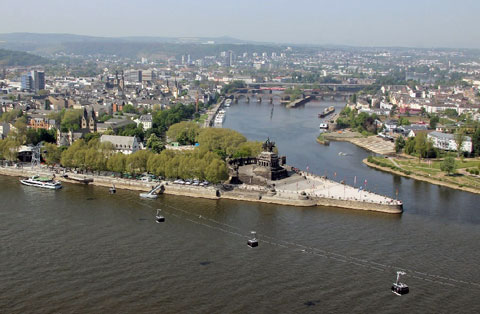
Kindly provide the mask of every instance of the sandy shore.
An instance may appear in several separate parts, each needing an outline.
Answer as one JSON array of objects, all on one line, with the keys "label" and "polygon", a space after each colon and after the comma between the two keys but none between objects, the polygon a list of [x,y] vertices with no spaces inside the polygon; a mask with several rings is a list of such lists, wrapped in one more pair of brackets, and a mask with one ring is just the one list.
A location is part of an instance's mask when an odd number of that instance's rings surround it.
[{"label": "sandy shore", "polygon": [[440,181],[430,178],[413,174],[408,175],[402,172],[393,170],[393,169],[386,167],[382,167],[378,165],[368,162],[367,159],[363,159],[363,163],[370,167],[386,172],[409,178],[420,181],[422,181],[441,186],[443,186],[454,189],[468,192],[478,194],[480,194],[480,190],[475,189],[467,187],[461,187],[457,185],[451,183]]}]

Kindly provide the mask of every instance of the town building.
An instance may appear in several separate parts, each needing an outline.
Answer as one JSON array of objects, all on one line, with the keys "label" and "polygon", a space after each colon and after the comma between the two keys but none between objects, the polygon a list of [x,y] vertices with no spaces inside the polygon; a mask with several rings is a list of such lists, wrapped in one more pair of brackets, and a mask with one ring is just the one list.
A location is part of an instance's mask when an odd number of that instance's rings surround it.
[{"label": "town building", "polygon": [[138,119],[134,120],[137,124],[138,127],[141,123],[143,126],[143,130],[146,131],[152,128],[153,120],[153,119],[152,115],[148,114],[144,115],[141,115]]},{"label": "town building", "polygon": [[48,130],[52,129],[57,128],[57,124],[56,121],[45,116],[39,115],[31,115],[29,118],[28,122],[28,126],[36,130],[39,129],[43,129]]},{"label": "town building", "polygon": [[90,133],[97,132],[97,123],[94,109],[91,107],[84,107],[83,109],[83,113],[81,122],[81,126],[82,130],[86,133]]},{"label": "town building", "polygon": [[45,72],[41,71],[34,70],[30,72],[21,76],[21,86],[22,90],[33,91],[37,91],[45,89]]},{"label": "town building", "polygon": [[31,91],[34,89],[34,86],[32,77],[28,74],[25,74],[21,76],[21,88],[22,90]]},{"label": "town building", "polygon": [[[433,142],[434,147],[442,150],[453,151],[458,151],[458,146],[454,134],[450,134],[435,131],[428,133],[427,138]],[[471,138],[468,136],[464,136],[464,140],[462,144],[461,151],[471,153],[473,149],[472,142]]]},{"label": "town building", "polygon": [[113,147],[116,152],[120,152],[124,154],[131,154],[141,149],[140,145],[136,137],[134,136],[124,136],[106,135],[102,135],[100,139],[100,142],[105,143],[103,142],[108,142],[112,143]]}]

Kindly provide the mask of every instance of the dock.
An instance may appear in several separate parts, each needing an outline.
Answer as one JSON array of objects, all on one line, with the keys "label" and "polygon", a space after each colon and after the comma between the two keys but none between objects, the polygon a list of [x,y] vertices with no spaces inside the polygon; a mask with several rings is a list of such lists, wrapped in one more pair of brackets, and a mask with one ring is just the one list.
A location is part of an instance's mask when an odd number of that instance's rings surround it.
[{"label": "dock", "polygon": [[305,104],[311,100],[312,100],[312,96],[308,96],[301,98],[289,103],[289,104],[286,105],[286,108],[295,108],[297,107]]},{"label": "dock", "polygon": [[217,104],[214,105],[207,113],[207,117],[205,120],[203,127],[207,128],[213,125],[213,120],[214,122],[215,117],[218,112],[222,107],[224,103],[225,99],[225,98],[222,97]]}]

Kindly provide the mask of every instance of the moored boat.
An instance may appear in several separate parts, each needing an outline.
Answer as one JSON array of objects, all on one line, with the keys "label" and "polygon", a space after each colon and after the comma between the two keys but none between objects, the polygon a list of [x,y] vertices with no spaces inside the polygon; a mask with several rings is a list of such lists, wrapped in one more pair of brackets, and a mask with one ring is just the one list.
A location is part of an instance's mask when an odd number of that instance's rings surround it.
[{"label": "moored boat", "polygon": [[20,180],[21,183],[25,185],[49,189],[54,189],[54,190],[62,188],[62,185],[59,181],[55,181],[51,178],[45,177],[41,177],[37,175],[36,175],[29,178],[23,179]]},{"label": "moored boat", "polygon": [[320,123],[319,128],[322,129],[326,129],[324,130],[328,129],[328,123]]},{"label": "moored boat", "polygon": [[329,106],[331,107],[325,108],[323,112],[318,114],[319,119],[320,118],[323,118],[334,112],[335,110],[334,106]]}]

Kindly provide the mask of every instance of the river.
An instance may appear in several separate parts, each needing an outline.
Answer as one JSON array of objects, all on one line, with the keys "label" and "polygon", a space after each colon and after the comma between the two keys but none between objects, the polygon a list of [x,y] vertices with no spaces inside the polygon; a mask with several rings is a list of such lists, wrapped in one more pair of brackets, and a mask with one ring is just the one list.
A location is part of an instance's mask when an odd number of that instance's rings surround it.
[{"label": "river", "polygon": [[[241,102],[228,107],[224,126],[238,130],[253,140],[265,140],[268,136],[277,143],[280,153],[287,155],[287,163],[309,171],[352,183],[354,177],[374,191],[393,196],[397,188],[405,210],[402,216],[331,208],[304,208],[223,200],[216,201],[164,195],[153,201],[139,199],[137,191],[118,191],[116,195],[109,195],[107,188],[66,184],[60,191],[46,191],[20,185],[17,178],[0,177],[0,312],[5,313],[287,313],[397,313],[402,310],[411,313],[480,313],[480,273],[477,268],[480,257],[480,221],[479,196],[394,176],[370,169],[361,163],[367,152],[348,143],[333,143],[325,147],[315,142],[319,122],[316,114],[333,103],[339,110],[343,103],[314,102],[300,108],[287,110],[283,106]],[[389,291],[397,269],[406,269],[407,275],[403,279],[410,287],[410,294],[398,298]],[[245,243],[251,230],[257,231],[261,244],[256,248],[249,248]],[[154,222],[155,208],[162,208],[167,221],[159,224]]]}]

